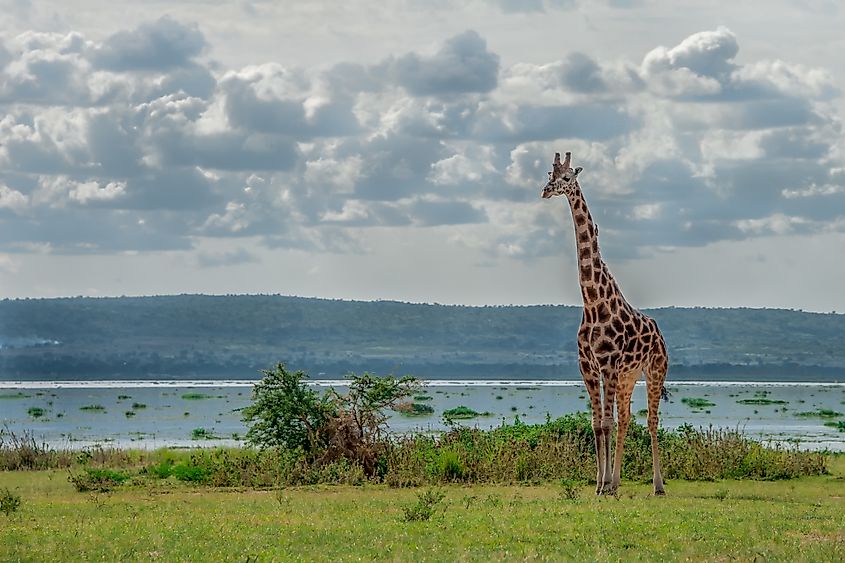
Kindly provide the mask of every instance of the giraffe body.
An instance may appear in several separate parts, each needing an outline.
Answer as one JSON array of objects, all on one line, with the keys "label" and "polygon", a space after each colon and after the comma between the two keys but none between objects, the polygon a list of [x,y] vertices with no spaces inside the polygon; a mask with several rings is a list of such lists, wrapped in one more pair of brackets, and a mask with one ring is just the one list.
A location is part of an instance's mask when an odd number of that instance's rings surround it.
[{"label": "giraffe body", "polygon": [[[624,440],[631,419],[630,404],[635,384],[645,372],[648,398],[648,426],[651,437],[654,493],[664,495],[657,440],[659,402],[668,367],[668,357],[664,340],[654,320],[637,310],[626,301],[600,254],[597,236],[598,230],[591,217],[577,180],[582,168],[570,169],[571,154],[566,152],[566,161],[561,165],[559,153],[555,157],[554,168],[541,196],[566,195],[572,212],[578,253],[579,278],[584,306],[582,321],[577,336],[580,372],[590,396],[597,463],[596,494],[614,493],[619,487]],[[611,438],[614,422],[614,407],[618,424],[614,456],[611,454]]]}]

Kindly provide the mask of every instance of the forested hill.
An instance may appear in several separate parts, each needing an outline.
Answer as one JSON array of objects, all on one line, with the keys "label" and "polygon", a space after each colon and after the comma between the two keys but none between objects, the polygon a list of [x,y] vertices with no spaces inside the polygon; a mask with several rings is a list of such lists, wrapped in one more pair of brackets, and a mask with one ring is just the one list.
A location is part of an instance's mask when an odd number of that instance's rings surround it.
[{"label": "forested hill", "polygon": [[[387,302],[361,302],[278,296],[223,296],[181,295],[150,297],[32,299],[0,301],[0,379],[257,377],[258,370],[283,360],[289,367],[306,369],[314,377],[338,377],[351,371],[416,375],[427,378],[578,378],[575,337],[581,314],[580,306],[513,306],[473,307]],[[669,345],[671,379],[845,380],[845,315],[769,309],[738,309],[667,308],[647,311],[658,321]]]}]

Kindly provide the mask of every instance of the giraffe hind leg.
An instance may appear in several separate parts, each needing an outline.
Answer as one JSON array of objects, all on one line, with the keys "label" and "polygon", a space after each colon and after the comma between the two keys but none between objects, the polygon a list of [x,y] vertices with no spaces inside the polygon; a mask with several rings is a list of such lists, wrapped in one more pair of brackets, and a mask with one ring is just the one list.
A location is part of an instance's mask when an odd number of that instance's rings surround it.
[{"label": "giraffe hind leg", "polygon": [[648,409],[648,428],[650,433],[653,464],[653,483],[655,496],[665,495],[665,491],[662,477],[658,442],[659,402],[665,392],[664,385],[668,367],[668,363],[665,351],[665,347],[661,347],[663,353],[658,353],[653,356],[646,370],[646,374]]}]

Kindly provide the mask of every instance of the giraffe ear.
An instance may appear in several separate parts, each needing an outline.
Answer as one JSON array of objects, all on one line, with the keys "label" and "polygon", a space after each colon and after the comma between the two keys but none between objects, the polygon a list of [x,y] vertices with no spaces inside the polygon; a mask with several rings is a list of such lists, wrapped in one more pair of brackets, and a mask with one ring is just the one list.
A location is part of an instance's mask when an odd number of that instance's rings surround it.
[{"label": "giraffe ear", "polygon": [[576,167],[574,170],[574,172],[573,179],[577,177],[583,169],[582,167]]}]

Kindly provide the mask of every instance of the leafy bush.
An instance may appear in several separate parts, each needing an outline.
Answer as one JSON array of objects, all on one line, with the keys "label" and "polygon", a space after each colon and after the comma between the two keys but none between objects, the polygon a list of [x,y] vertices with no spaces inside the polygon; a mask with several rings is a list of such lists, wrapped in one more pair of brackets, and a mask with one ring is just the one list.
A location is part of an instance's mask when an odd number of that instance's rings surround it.
[{"label": "leafy bush", "polygon": [[194,483],[204,483],[209,480],[210,472],[206,467],[195,465],[184,462],[172,466],[170,469],[170,474],[179,480]]},{"label": "leafy bush", "polygon": [[435,513],[440,502],[445,498],[445,494],[440,490],[431,489],[417,493],[417,500],[415,504],[403,508],[403,516],[402,520],[405,522],[422,521],[430,520]]},{"label": "leafy bush", "polygon": [[105,492],[110,490],[122,484],[129,479],[129,475],[123,472],[102,468],[93,468],[87,467],[80,473],[74,473],[69,471],[69,475],[68,479],[75,487],[77,491],[82,492],[92,491]]},{"label": "leafy bush", "polygon": [[28,415],[34,418],[40,418],[46,414],[46,410],[40,407],[30,407],[27,411]]},{"label": "leafy bush", "polygon": [[3,512],[7,517],[18,510],[21,503],[21,496],[12,492],[9,488],[4,488],[2,494],[0,494],[0,512]]}]

